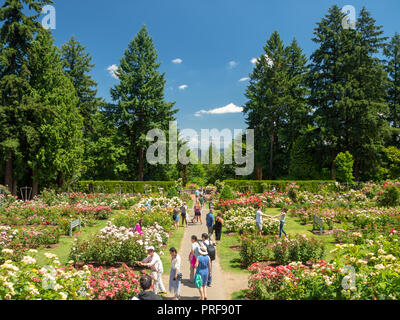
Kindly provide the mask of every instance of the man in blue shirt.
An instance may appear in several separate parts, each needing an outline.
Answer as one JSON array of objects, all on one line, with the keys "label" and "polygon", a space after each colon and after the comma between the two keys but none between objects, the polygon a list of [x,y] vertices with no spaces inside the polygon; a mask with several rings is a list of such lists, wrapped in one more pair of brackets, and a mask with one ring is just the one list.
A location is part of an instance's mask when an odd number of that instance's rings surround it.
[{"label": "man in blue shirt", "polygon": [[210,209],[210,211],[206,216],[206,224],[208,229],[208,233],[210,241],[211,241],[212,235],[214,230],[213,229],[214,221],[215,221],[213,213],[213,209]]}]

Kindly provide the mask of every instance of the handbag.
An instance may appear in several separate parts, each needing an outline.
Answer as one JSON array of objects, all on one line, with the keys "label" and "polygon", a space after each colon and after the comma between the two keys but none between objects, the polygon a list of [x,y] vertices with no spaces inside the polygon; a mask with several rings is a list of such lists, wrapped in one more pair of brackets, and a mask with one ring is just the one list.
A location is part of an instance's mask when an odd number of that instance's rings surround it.
[{"label": "handbag", "polygon": [[203,283],[202,278],[198,272],[197,271],[195,278],[195,284],[197,289],[200,289],[202,287]]},{"label": "handbag", "polygon": [[194,254],[191,261],[191,265],[194,269],[196,265],[196,258]]},{"label": "handbag", "polygon": [[182,280],[183,276],[183,274],[179,272],[177,276],[177,280],[180,281]]}]

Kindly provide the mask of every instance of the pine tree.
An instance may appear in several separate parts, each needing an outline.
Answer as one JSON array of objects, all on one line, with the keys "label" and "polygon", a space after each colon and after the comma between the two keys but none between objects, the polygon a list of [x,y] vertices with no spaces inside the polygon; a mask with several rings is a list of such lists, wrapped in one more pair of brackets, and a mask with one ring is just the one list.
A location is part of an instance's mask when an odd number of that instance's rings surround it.
[{"label": "pine tree", "polygon": [[31,74],[30,81],[31,92],[29,102],[22,107],[24,118],[23,131],[25,135],[27,152],[27,162],[32,170],[34,195],[38,189],[38,184],[55,185],[61,188],[66,183],[79,177],[81,173],[83,151],[82,134],[83,122],[78,107],[78,99],[73,85],[62,69],[62,63],[58,48],[54,46],[54,41],[50,32],[42,29],[32,43],[28,53],[27,66]]},{"label": "pine tree", "polygon": [[82,46],[73,36],[69,41],[69,42],[63,45],[61,51],[61,56],[63,63],[63,68],[71,80],[76,90],[79,101],[79,110],[84,119],[85,125],[86,126],[85,131],[90,131],[93,125],[92,121],[92,117],[98,110],[98,108],[101,103],[101,99],[97,98],[97,84],[89,74],[95,65],[91,63],[92,58],[89,53],[86,52],[86,47]]},{"label": "pine tree", "polygon": [[292,43],[286,48],[287,70],[288,74],[287,93],[287,99],[285,105],[285,113],[281,129],[279,131],[279,138],[284,154],[282,162],[286,170],[290,166],[289,162],[291,151],[300,133],[306,129],[308,125],[312,123],[311,115],[311,109],[308,104],[307,98],[309,94],[309,89],[307,85],[307,78],[309,70],[307,65],[308,59],[299,46],[297,40],[293,39]]},{"label": "pine tree", "polygon": [[[0,49],[0,149],[1,163],[5,162],[5,184],[15,195],[18,181],[17,174],[26,170],[26,165],[21,159],[24,153],[20,148],[21,125],[19,109],[29,89],[29,72],[26,65],[27,61],[27,55],[30,45],[35,35],[42,27],[37,19],[40,15],[44,5],[54,3],[50,0],[5,0],[4,4],[0,7]],[[27,15],[25,9],[29,8],[33,15]]]},{"label": "pine tree", "polygon": [[[255,153],[257,162],[264,158],[265,154],[269,154],[269,179],[271,180],[274,175],[274,153],[277,143],[278,128],[282,127],[282,119],[284,118],[287,95],[286,91],[288,80],[288,74],[286,71],[285,48],[278,32],[274,31],[264,48],[265,54],[261,55],[256,64],[255,68],[250,76],[250,83],[246,92],[246,97],[249,99],[244,108],[244,112],[246,115],[246,122],[250,129],[255,129]],[[269,141],[268,150],[265,141]]]},{"label": "pine tree", "polygon": [[[146,135],[149,130],[157,128],[166,131],[170,121],[174,120],[174,114],[178,111],[173,109],[174,103],[168,103],[164,101],[165,74],[161,74],[156,70],[161,66],[157,61],[158,56],[152,40],[148,33],[147,29],[144,25],[134,39],[132,40],[121,61],[117,72],[120,82],[111,89],[111,94],[113,99],[118,102],[116,109],[118,116],[118,120],[117,124],[122,136],[126,139],[127,161],[131,177],[135,176],[139,181],[143,181],[144,165],[144,153],[148,144],[146,141]],[[137,172],[136,176],[133,172]]]},{"label": "pine tree", "polygon": [[339,7],[333,6],[315,29],[315,38],[312,40],[320,46],[311,56],[311,62],[310,84],[311,88],[310,103],[315,109],[314,118],[319,127],[326,151],[329,156],[332,167],[332,178],[335,179],[335,159],[338,153],[344,150],[352,150],[355,164],[355,178],[359,181],[361,172],[366,175],[378,168],[379,154],[388,132],[386,119],[387,107],[384,100],[385,73],[382,64],[375,56],[383,47],[385,38],[381,37],[382,33],[381,27],[376,26],[374,21],[366,10],[362,9],[355,29],[343,29],[342,22],[344,16]]},{"label": "pine tree", "polygon": [[389,105],[390,114],[389,119],[391,124],[394,129],[393,135],[392,144],[398,147],[400,146],[400,79],[400,34],[396,32],[396,33],[384,50],[384,54],[386,57],[386,70],[389,76],[389,79],[387,89],[387,101]]}]

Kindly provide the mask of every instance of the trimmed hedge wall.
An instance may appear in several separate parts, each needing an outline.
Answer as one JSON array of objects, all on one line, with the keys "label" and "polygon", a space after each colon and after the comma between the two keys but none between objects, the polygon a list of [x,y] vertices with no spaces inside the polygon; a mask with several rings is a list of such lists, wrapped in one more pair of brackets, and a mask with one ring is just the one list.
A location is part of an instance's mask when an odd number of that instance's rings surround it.
[{"label": "trimmed hedge wall", "polygon": [[144,186],[146,185],[150,186],[152,192],[158,192],[158,188],[163,188],[164,192],[168,192],[170,188],[174,187],[175,183],[174,181],[79,181],[76,187],[76,191],[87,193],[119,193],[121,188],[122,193],[145,193]]},{"label": "trimmed hedge wall", "polygon": [[280,181],[276,180],[272,181],[263,180],[265,181],[245,180],[224,180],[225,185],[229,185],[233,190],[238,192],[243,191],[248,187],[250,188],[252,192],[259,193],[263,192],[268,191],[268,186],[274,187],[278,190],[285,191],[287,185],[294,182],[299,185],[301,191],[307,191],[315,193],[319,191],[321,185],[328,186],[334,186],[336,182],[331,180],[297,181]]}]

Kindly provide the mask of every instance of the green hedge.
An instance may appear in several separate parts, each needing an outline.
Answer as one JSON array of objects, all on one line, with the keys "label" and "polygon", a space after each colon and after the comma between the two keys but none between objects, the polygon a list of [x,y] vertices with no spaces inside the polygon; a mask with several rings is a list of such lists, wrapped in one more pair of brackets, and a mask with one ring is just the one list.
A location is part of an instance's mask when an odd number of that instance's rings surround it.
[{"label": "green hedge", "polygon": [[[146,191],[144,189],[145,185],[151,187],[151,192],[159,192],[158,188],[163,188],[164,192],[168,192],[170,188],[174,187],[175,183],[174,181],[80,181],[76,186],[75,191],[86,193],[119,193],[121,188],[121,193],[143,193]],[[150,190],[147,191],[150,192]]]},{"label": "green hedge", "polygon": [[298,181],[277,181],[279,180],[271,181],[239,180],[225,180],[224,183],[229,186],[235,191],[245,191],[249,189],[255,193],[260,193],[268,191],[268,185],[272,188],[274,187],[278,190],[285,191],[286,186],[294,182],[299,186],[301,191],[307,191],[315,193],[319,191],[322,186],[335,186],[335,181],[328,180]]}]

